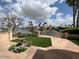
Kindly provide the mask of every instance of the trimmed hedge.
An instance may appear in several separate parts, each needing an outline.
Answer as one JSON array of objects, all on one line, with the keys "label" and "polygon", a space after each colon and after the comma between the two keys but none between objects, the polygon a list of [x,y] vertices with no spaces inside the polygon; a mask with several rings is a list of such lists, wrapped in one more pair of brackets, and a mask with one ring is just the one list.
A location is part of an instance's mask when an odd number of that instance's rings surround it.
[{"label": "trimmed hedge", "polygon": [[67,38],[67,39],[72,40],[79,40],[79,38],[75,37],[69,35]]},{"label": "trimmed hedge", "polygon": [[69,37],[67,37],[67,39],[73,42],[78,45],[79,45],[79,38],[75,37],[69,35]]},{"label": "trimmed hedge", "polygon": [[79,34],[79,28],[74,27],[71,27],[64,29],[63,32],[67,32],[71,34]]}]

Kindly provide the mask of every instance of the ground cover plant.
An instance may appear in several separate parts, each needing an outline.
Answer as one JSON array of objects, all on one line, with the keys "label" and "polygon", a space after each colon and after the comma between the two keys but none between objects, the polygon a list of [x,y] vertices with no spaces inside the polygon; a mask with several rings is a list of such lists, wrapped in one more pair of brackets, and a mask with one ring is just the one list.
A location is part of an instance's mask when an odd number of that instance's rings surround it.
[{"label": "ground cover plant", "polygon": [[10,45],[9,51],[11,51],[15,53],[19,53],[23,52],[27,50],[27,48],[31,46],[31,42],[29,41],[27,41],[23,39],[16,39],[11,41],[17,43],[15,44],[11,46]]}]

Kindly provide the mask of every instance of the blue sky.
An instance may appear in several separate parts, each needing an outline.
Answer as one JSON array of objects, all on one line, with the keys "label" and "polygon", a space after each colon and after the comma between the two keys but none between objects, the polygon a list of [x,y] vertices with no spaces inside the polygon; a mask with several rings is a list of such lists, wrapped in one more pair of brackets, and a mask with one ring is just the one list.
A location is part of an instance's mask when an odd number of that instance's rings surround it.
[{"label": "blue sky", "polygon": [[47,22],[47,23],[55,26],[58,25],[65,24],[63,25],[68,24],[72,24],[72,15],[73,11],[72,13],[72,8],[71,8],[65,4],[65,0],[0,0],[0,16],[2,16],[10,14],[17,14],[15,15],[24,17],[25,20],[26,18],[26,22],[29,18],[31,20],[36,24],[40,22]]}]

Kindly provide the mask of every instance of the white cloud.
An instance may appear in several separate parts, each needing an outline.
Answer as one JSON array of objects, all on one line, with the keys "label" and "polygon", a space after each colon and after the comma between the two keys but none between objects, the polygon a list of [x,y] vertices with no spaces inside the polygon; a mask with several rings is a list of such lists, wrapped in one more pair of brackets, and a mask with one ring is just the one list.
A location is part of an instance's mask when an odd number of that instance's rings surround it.
[{"label": "white cloud", "polygon": [[[58,9],[57,7],[50,7],[50,4],[54,4],[59,1],[62,1],[60,0],[15,0],[18,2],[16,3],[11,5],[10,3],[9,6],[11,7],[7,7],[12,10],[11,13],[14,12],[16,13],[14,14],[20,14],[20,15],[32,18],[41,19],[39,18],[45,19],[51,17],[51,15],[55,15]],[[12,3],[12,0],[4,0],[7,2]],[[14,9],[11,9],[12,8]]]},{"label": "white cloud", "polygon": [[[31,18],[31,19],[47,19],[47,20],[45,20],[46,21],[48,22],[48,24],[52,24],[52,25],[59,25],[59,24],[72,24],[72,16],[68,15],[67,16],[62,16],[63,15],[63,13],[58,13],[56,14],[57,10],[58,10],[58,7],[50,7],[50,4],[53,4],[54,5],[56,2],[62,3],[63,1],[65,1],[65,0],[17,0],[17,3],[11,5],[10,3],[9,6],[6,6],[6,8],[10,9],[11,11],[9,12],[9,15],[11,12],[12,14],[22,15],[22,16],[26,16],[27,17],[28,16],[29,18]],[[49,19],[52,15],[56,15],[56,19]],[[6,2],[12,3],[12,0],[5,0]],[[1,13],[2,11],[0,12],[0,15],[4,15],[4,13]],[[0,8],[0,10],[4,10],[3,8]],[[39,20],[39,23],[41,20]],[[12,8],[14,8],[12,9]],[[44,20],[43,21],[44,21]]]},{"label": "white cloud", "polygon": [[65,1],[66,0],[60,0],[59,3],[61,3]]},{"label": "white cloud", "polygon": [[40,1],[43,3],[50,4],[55,4],[55,2],[59,1],[57,0],[37,0]]},{"label": "white cloud", "polygon": [[0,11],[4,10],[3,9],[0,5]]},{"label": "white cloud", "polygon": [[62,24],[62,26],[65,25],[72,24],[73,22],[73,17],[69,15],[63,16],[62,17],[63,13],[58,13],[56,17],[56,19],[48,19],[46,20],[48,24],[50,24],[54,26],[58,26]]},{"label": "white cloud", "polygon": [[64,19],[64,23],[67,24],[72,24],[73,22],[73,17],[69,15],[67,15]]},{"label": "white cloud", "polygon": [[[49,7],[50,3],[49,5],[49,1],[52,1],[52,0],[47,1],[49,0],[29,0],[25,1],[27,0],[21,0],[23,1],[19,0],[19,5],[18,3],[15,9],[17,9],[17,12],[22,15],[27,16],[33,18],[37,18],[38,19],[43,18],[47,18],[53,14],[54,15],[57,13],[55,12],[59,9],[56,7]],[[53,1],[57,1],[58,0],[53,0]]]},{"label": "white cloud", "polygon": [[56,13],[58,9],[57,7],[52,7],[52,15],[56,15]]},{"label": "white cloud", "polygon": [[0,16],[4,16],[5,15],[4,10],[0,5]]},{"label": "white cloud", "polygon": [[64,15],[63,13],[57,13],[56,16],[57,18],[61,18],[63,14]]},{"label": "white cloud", "polygon": [[[40,1],[41,3],[45,3],[49,5],[50,4],[56,4],[54,3],[60,0],[31,0],[29,1],[31,2],[36,1]],[[17,0],[17,2],[22,3],[24,3],[26,0]],[[28,2],[29,0],[27,0]]]},{"label": "white cloud", "polygon": [[13,1],[11,0],[4,0],[7,2],[11,3]]}]

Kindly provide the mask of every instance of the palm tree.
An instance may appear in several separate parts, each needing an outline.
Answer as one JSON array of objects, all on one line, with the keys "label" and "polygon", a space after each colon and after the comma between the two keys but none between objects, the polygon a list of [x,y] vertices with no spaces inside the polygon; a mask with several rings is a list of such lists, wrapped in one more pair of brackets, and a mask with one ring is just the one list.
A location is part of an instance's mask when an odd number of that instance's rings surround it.
[{"label": "palm tree", "polygon": [[76,14],[77,12],[77,18],[76,25],[78,28],[79,24],[79,0],[77,2],[77,10]]},{"label": "palm tree", "polygon": [[79,0],[66,0],[66,4],[69,4],[67,5],[73,8],[73,24],[74,28],[76,26],[78,26],[78,18],[79,14],[78,16],[79,10],[78,11],[79,7]]}]

